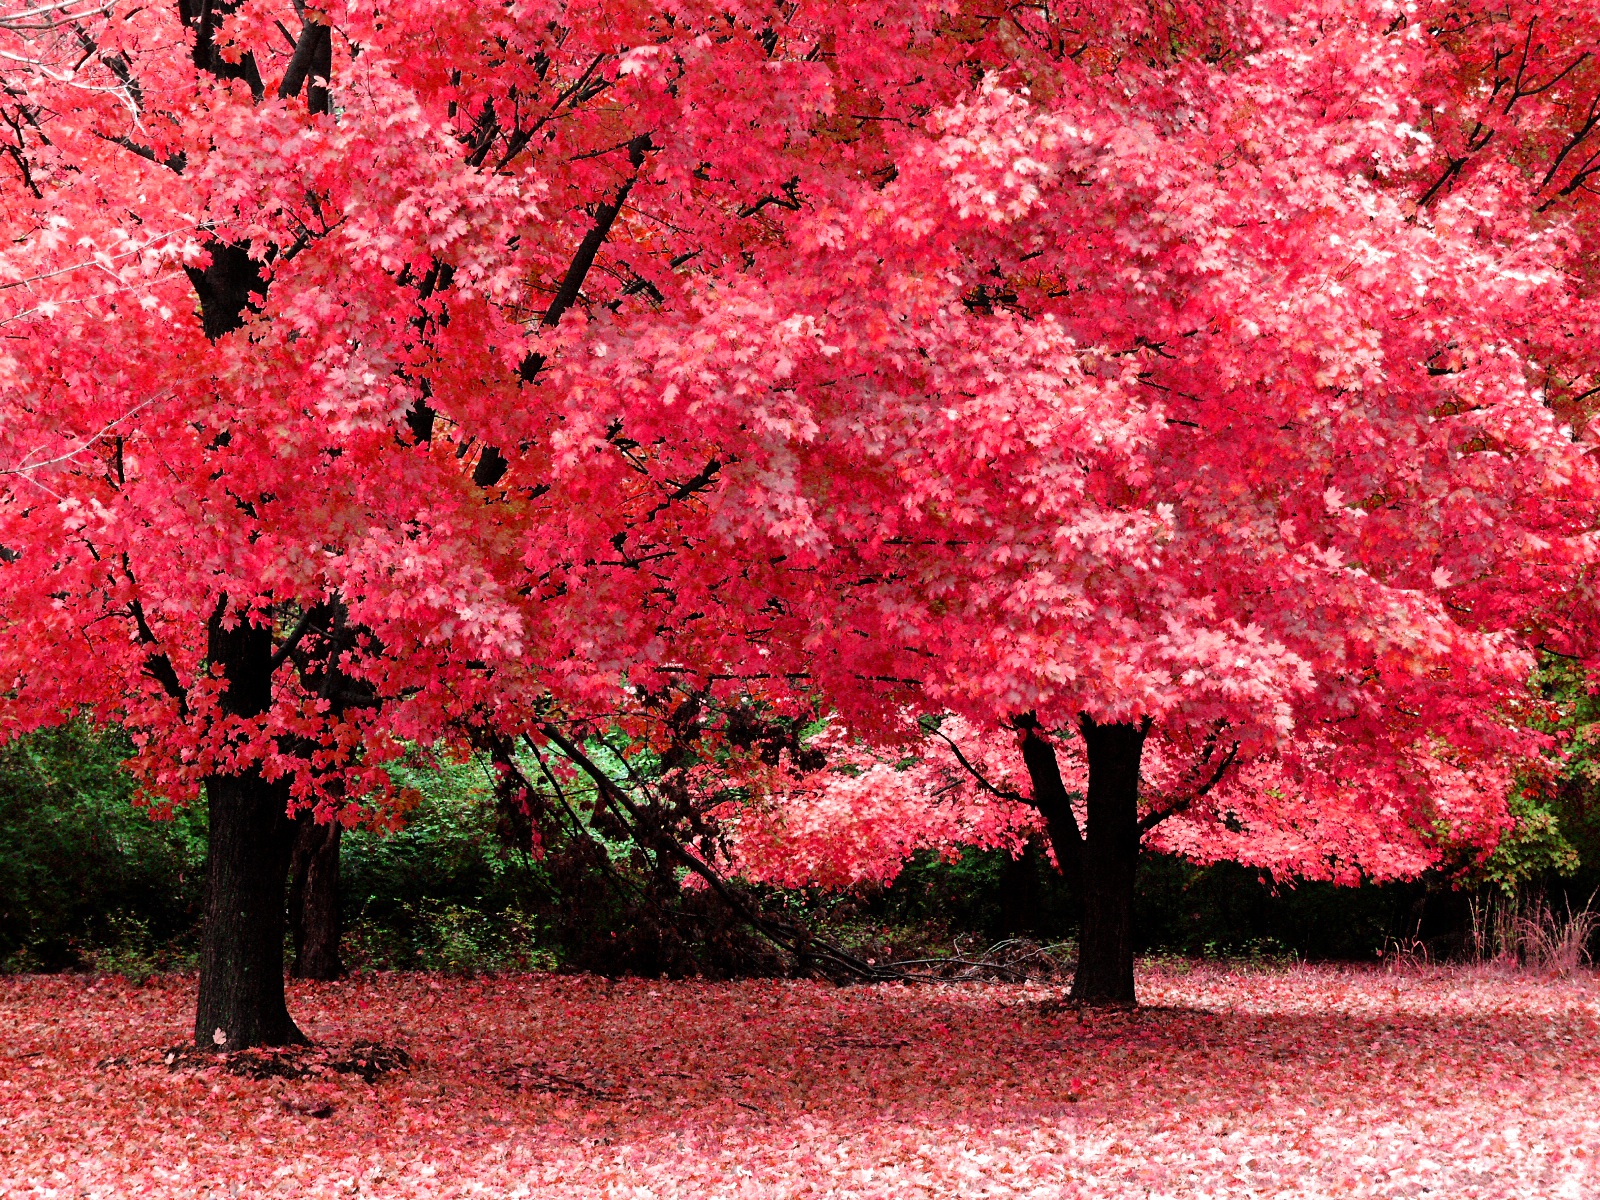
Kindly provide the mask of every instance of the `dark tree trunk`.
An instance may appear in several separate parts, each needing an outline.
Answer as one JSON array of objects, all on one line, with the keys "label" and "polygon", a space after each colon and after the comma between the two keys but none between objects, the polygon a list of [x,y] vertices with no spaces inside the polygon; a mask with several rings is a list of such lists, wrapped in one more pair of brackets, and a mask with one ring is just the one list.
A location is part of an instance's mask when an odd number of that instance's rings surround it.
[{"label": "dark tree trunk", "polygon": [[338,900],[339,860],[342,826],[337,819],[320,824],[309,811],[300,816],[290,874],[289,916],[295,956],[290,975],[301,979],[332,980],[343,977],[340,953],[341,920]]},{"label": "dark tree trunk", "polygon": [[194,34],[193,61],[196,67],[221,79],[241,79],[247,83],[255,100],[259,102],[265,92],[252,54],[247,51],[234,62],[227,61],[216,39],[221,22],[237,8],[237,0],[178,0],[181,20]]},{"label": "dark tree trunk", "polygon": [[1039,905],[1037,867],[1039,855],[1036,842],[1030,839],[1021,854],[1014,858],[1008,858],[1003,865],[999,891],[1001,923],[1004,934],[1009,937],[1031,936],[1037,931]]},{"label": "dark tree trunk", "polygon": [[205,1050],[233,1050],[251,1046],[301,1043],[306,1040],[287,1012],[283,977],[284,891],[295,827],[285,814],[289,798],[285,784],[269,783],[254,772],[243,775],[210,777],[207,782],[210,818],[206,918],[202,938],[199,993],[195,1029],[196,1045]]},{"label": "dark tree trunk", "polygon": [[230,245],[212,240],[205,245],[212,258],[205,268],[185,267],[200,301],[203,333],[211,342],[244,325],[244,312],[251,307],[250,296],[264,294],[267,285],[258,263],[251,259],[245,245]]},{"label": "dark tree trunk", "polygon": [[1072,806],[1072,798],[1065,788],[1054,746],[1042,733],[1033,714],[1029,713],[1018,717],[1014,723],[1022,735],[1021,751],[1030,777],[1034,805],[1045,819],[1047,833],[1058,867],[1075,890],[1081,882],[1082,838]]},{"label": "dark tree trunk", "polygon": [[[306,1040],[286,1011],[283,962],[285,886],[294,839],[294,824],[287,815],[289,797],[286,781],[267,782],[257,770],[208,777],[206,783],[209,811],[206,918],[202,938],[195,1039],[199,1048],[210,1050],[302,1043]],[[225,598],[209,622],[208,661],[221,667],[228,687],[220,705],[228,715],[255,717],[270,707],[273,642],[269,628],[252,626],[238,613],[234,629],[224,628]]]},{"label": "dark tree trunk", "polygon": [[1080,725],[1086,743],[1088,763],[1087,818],[1082,850],[1082,915],[1078,964],[1071,997],[1083,1003],[1132,1006],[1135,1002],[1133,963],[1133,921],[1134,880],[1140,840],[1137,809],[1141,755],[1148,725],[1098,724],[1085,716]]}]

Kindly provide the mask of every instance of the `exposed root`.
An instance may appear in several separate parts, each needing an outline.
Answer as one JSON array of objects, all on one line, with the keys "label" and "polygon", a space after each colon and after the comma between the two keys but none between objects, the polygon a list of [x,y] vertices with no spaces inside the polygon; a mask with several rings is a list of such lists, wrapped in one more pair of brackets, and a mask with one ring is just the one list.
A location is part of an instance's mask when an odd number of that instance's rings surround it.
[{"label": "exposed root", "polygon": [[[226,1053],[209,1053],[188,1045],[170,1047],[161,1053],[161,1060],[169,1071],[220,1069],[233,1075],[256,1080],[271,1078],[299,1079],[332,1073],[358,1075],[369,1084],[391,1071],[411,1069],[411,1058],[404,1049],[367,1041],[358,1041],[346,1046],[328,1045],[249,1048]],[[105,1060],[104,1066],[121,1065],[128,1056],[117,1056],[117,1060]]]}]

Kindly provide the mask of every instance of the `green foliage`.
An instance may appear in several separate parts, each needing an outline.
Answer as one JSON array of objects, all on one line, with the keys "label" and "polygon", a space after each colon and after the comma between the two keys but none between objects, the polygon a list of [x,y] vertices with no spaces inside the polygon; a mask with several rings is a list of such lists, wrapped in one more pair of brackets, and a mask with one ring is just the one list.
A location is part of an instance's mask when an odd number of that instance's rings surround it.
[{"label": "green foliage", "polygon": [[1583,866],[1579,853],[1566,836],[1559,810],[1550,806],[1550,799],[1536,791],[1521,790],[1510,796],[1508,806],[1517,824],[1502,836],[1494,851],[1481,863],[1472,865],[1463,872],[1464,882],[1494,888],[1507,898],[1516,896],[1533,881],[1550,876],[1571,877]]},{"label": "green foliage", "polygon": [[549,934],[537,912],[549,906],[551,886],[547,871],[536,858],[508,848],[497,835],[492,782],[481,763],[468,763],[395,769],[397,785],[414,790],[421,797],[402,829],[389,833],[358,830],[345,834],[341,852],[341,907],[346,916],[345,957],[355,969],[423,969],[462,974],[553,965],[555,957],[543,946]]},{"label": "green foliage", "polygon": [[1541,665],[1533,682],[1548,704],[1544,727],[1559,739],[1565,753],[1547,776],[1529,779],[1509,803],[1517,824],[1485,862],[1468,869],[1462,878],[1518,908],[1546,906],[1565,911],[1582,910],[1600,887],[1600,697],[1595,684],[1572,662],[1550,654]]},{"label": "green foliage", "polygon": [[346,930],[344,940],[345,958],[358,968],[406,967],[454,975],[467,975],[504,970],[525,971],[555,968],[559,963],[553,951],[541,945],[541,921],[535,916],[511,908],[492,914],[464,905],[425,899],[415,904],[402,906],[397,914],[400,919],[384,925],[362,917]]},{"label": "green foliage", "polygon": [[1550,724],[1552,732],[1565,739],[1567,755],[1555,776],[1530,791],[1530,799],[1559,823],[1559,831],[1587,872],[1600,872],[1600,689],[1571,663],[1551,657],[1541,669],[1536,682],[1555,706],[1556,716]]},{"label": "green foliage", "polygon": [[[416,969],[463,973],[560,967],[609,973],[727,975],[782,970],[782,962],[751,952],[750,938],[711,897],[664,882],[634,847],[607,835],[602,823],[587,818],[583,837],[556,832],[533,854],[512,847],[504,836],[491,778],[480,763],[401,767],[396,783],[421,797],[398,832],[348,831],[341,843],[341,908],[345,918],[345,960],[355,969]],[[72,724],[21,739],[0,751],[0,971],[92,969],[134,977],[193,966],[203,904],[206,812],[201,804],[156,821],[134,803],[134,787],[119,765],[131,750],[123,735]]]},{"label": "green foliage", "polygon": [[75,722],[19,739],[0,749],[0,971],[52,970],[93,965],[140,974],[185,964],[201,908],[205,835],[203,810],[179,808],[169,820],[156,820],[134,804],[134,785],[119,765],[132,749],[121,733],[99,733],[83,723]]},{"label": "green foliage", "polygon": [[104,944],[90,949],[83,955],[88,965],[97,972],[122,976],[133,982],[142,982],[165,970],[190,966],[192,955],[173,952],[171,948],[157,945],[151,934],[148,922],[130,914],[118,912],[107,917]]},{"label": "green foliage", "polygon": [[[350,831],[343,840],[341,884],[346,960],[356,969],[417,969],[455,973],[554,968],[653,975],[782,973],[791,964],[739,925],[710,893],[679,888],[680,870],[641,849],[579,790],[545,812],[532,853],[508,836],[504,800],[483,763],[421,765],[397,769],[396,784],[421,798],[396,832]],[[1532,781],[1511,801],[1517,825],[1488,860],[1414,883],[1344,888],[1314,883],[1277,887],[1252,870],[1227,863],[1203,867],[1160,855],[1143,856],[1137,882],[1136,935],[1146,953],[1239,958],[1370,959],[1397,945],[1425,946],[1430,956],[1470,953],[1473,889],[1579,909],[1600,883],[1600,702],[1583,680],[1557,663],[1538,680],[1552,704],[1553,727],[1574,751],[1548,779]],[[192,965],[201,912],[205,840],[204,805],[156,821],[134,803],[134,787],[119,765],[130,749],[124,736],[72,722],[0,748],[0,971],[93,968],[134,978]],[[1076,934],[1077,899],[1037,843],[1019,860],[998,851],[970,851],[955,860],[919,854],[891,887],[863,894],[772,893],[767,899],[874,957],[925,957],[1014,937],[1064,943]],[[598,743],[587,751],[617,775],[653,773],[653,760],[622,762]]]}]

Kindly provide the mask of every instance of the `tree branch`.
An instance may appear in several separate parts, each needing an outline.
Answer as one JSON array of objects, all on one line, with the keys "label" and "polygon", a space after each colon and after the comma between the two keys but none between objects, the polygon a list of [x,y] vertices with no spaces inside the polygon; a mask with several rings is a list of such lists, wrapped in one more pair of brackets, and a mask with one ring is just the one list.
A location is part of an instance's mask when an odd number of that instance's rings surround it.
[{"label": "tree branch", "polygon": [[[189,714],[186,691],[168,655],[164,651],[156,650],[147,655],[142,670],[162,685],[164,691],[178,703],[180,715],[186,719]],[[148,623],[140,601],[135,596],[130,603],[130,613],[134,618],[140,642],[146,645],[158,645],[158,640]],[[124,570],[127,571],[127,564],[124,558]],[[133,576],[128,572],[131,581]]]},{"label": "tree branch", "polygon": [[[636,180],[646,152],[652,148],[650,133],[635,136],[628,144],[630,162],[636,172],[622,184],[614,201],[604,204],[597,210],[595,222],[581,243],[540,323],[543,328],[555,328],[565,312],[576,300],[601,246],[607,237]],[[545,355],[534,353],[527,356],[519,366],[519,375],[525,383],[533,383],[545,362]]]},{"label": "tree branch", "polygon": [[665,500],[653,507],[644,517],[642,523],[647,524],[652,523],[657,515],[672,505],[700,492],[708,490],[718,477],[722,463],[713,456],[697,474],[674,489]]},{"label": "tree branch", "polygon": [[980,771],[967,758],[956,742],[937,728],[928,731],[942,740],[950,747],[958,762],[973,778],[982,789],[1000,798],[1011,802],[1029,804],[1028,799],[1015,792],[997,787]]},{"label": "tree branch", "polygon": [[1042,736],[1036,715],[1028,711],[1014,718],[1013,725],[1022,735],[1022,752],[1033,789],[1033,805],[1045,818],[1048,833],[1059,867],[1064,874],[1073,877],[1080,871],[1084,840],[1071,804],[1071,796],[1065,787],[1054,746]]},{"label": "tree branch", "polygon": [[[703,880],[726,905],[751,927],[797,956],[815,952],[855,977],[876,980],[897,977],[898,973],[881,970],[825,939],[820,939],[810,932],[767,917],[748,906],[710,866],[682,846],[666,830],[654,831],[670,854]],[[548,722],[541,722],[538,730],[590,778],[599,793],[613,809],[621,808],[632,821],[636,830],[646,822],[644,816],[622,788],[585,754],[580,746]]]},{"label": "tree branch", "polygon": [[[1206,796],[1221,780],[1236,758],[1240,745],[1236,740],[1216,769],[1205,783],[1180,800],[1159,811],[1153,810],[1140,820],[1138,827],[1141,835],[1167,819],[1189,808],[1192,804]],[[1215,744],[1213,735],[1200,761],[1202,766],[1209,759]]]},{"label": "tree branch", "polygon": [[274,672],[290,655],[311,628],[314,618],[324,610],[325,605],[314,605],[304,611],[296,625],[279,648],[272,654],[268,667],[268,674]]},{"label": "tree branch", "polygon": [[[543,328],[555,328],[564,313],[576,300],[601,246],[606,239],[636,180],[646,152],[652,148],[650,134],[635,136],[628,144],[629,158],[635,172],[621,186],[614,201],[600,205],[595,222],[581,243],[540,323]],[[497,446],[485,446],[474,469],[473,482],[479,487],[490,487],[497,483],[509,468],[509,463]],[[525,357],[519,366],[519,376],[525,384],[534,382],[546,361],[544,355],[536,352]]]},{"label": "tree branch", "polygon": [[[301,88],[316,71],[326,81],[331,70],[331,28],[314,21],[307,21],[303,26],[277,93],[279,99],[286,100],[298,95]],[[313,84],[308,95],[309,109],[314,113],[330,111],[327,89]]]}]

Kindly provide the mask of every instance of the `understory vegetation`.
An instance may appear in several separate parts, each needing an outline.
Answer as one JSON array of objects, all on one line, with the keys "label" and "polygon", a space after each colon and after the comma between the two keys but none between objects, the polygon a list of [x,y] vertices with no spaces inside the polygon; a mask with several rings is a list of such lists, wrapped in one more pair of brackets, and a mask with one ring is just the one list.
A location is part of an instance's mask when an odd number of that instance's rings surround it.
[{"label": "understory vegetation", "polygon": [[[339,868],[344,960],[351,971],[418,970],[452,973],[554,969],[615,975],[736,977],[792,974],[794,958],[759,938],[708,891],[663,887],[632,846],[596,830],[528,852],[497,812],[491,774],[478,762],[398,772],[418,800],[396,832],[346,831]],[[1136,934],[1142,953],[1196,958],[1517,963],[1568,969],[1586,958],[1596,931],[1587,904],[1600,883],[1600,827],[1593,815],[1587,696],[1567,706],[1580,750],[1556,778],[1517,797],[1519,826],[1484,863],[1453,864],[1415,881],[1343,887],[1321,882],[1275,882],[1235,863],[1199,866],[1169,855],[1145,855],[1138,876]],[[91,970],[137,978],[194,967],[202,912],[206,828],[203,804],[154,818],[119,765],[131,748],[122,734],[73,723],[18,740],[0,751],[0,972]],[[1078,901],[1036,839],[1019,858],[1000,850],[968,850],[953,860],[922,851],[888,887],[867,885],[845,892],[763,890],[763,905],[874,962],[1006,960],[1025,952],[1034,966],[1071,959]]]}]

